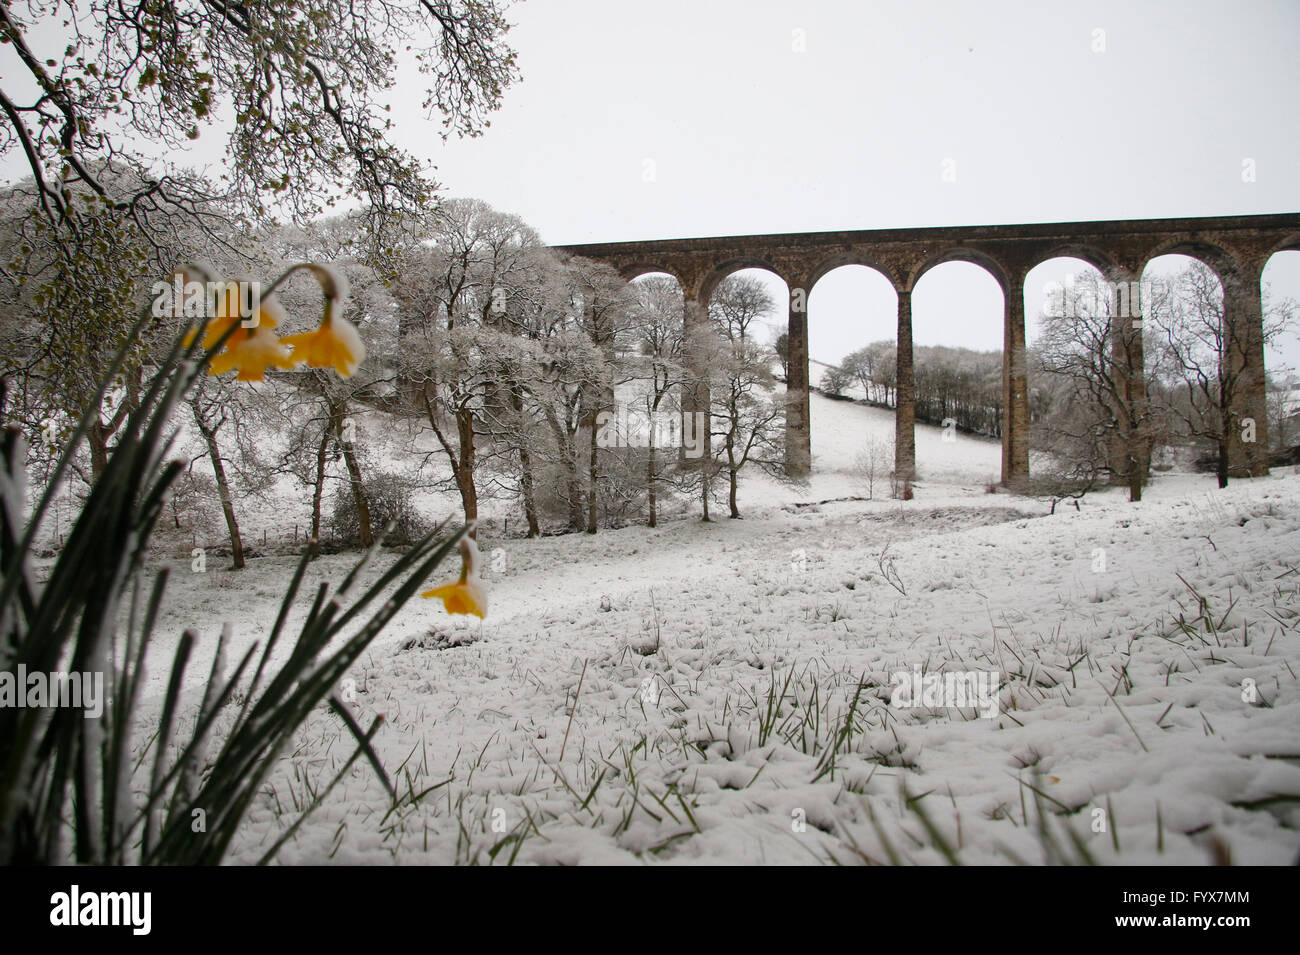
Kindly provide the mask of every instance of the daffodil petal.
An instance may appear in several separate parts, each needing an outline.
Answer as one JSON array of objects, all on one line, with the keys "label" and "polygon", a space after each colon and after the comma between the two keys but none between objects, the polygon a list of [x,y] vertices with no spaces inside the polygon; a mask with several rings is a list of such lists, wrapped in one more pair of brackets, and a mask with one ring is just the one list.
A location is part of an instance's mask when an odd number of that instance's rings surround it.
[{"label": "daffodil petal", "polygon": [[226,349],[212,359],[209,369],[209,374],[218,375],[238,369],[237,381],[262,381],[267,367],[290,368],[294,366],[289,351],[268,327],[259,327],[243,331],[237,331],[227,342]]},{"label": "daffodil petal", "polygon": [[425,592],[421,596],[428,598],[441,599],[448,614],[473,614],[483,619],[486,615],[486,590],[478,582],[471,580],[463,583],[459,581],[450,582]]},{"label": "daffodil petal", "polygon": [[343,318],[335,317],[324,323],[314,331],[286,336],[280,341],[293,349],[292,357],[295,362],[304,362],[310,367],[334,367],[342,377],[351,377],[365,356],[364,346],[355,327]]}]

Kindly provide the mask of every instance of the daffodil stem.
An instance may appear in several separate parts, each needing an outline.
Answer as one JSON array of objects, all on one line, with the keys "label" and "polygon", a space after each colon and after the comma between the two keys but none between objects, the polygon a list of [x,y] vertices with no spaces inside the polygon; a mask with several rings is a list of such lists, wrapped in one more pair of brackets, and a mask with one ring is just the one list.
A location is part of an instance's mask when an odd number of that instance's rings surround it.
[{"label": "daffodil stem", "polygon": [[328,291],[320,280],[315,263],[306,262],[295,264],[286,270],[261,292],[262,297],[268,297],[295,272],[303,270],[311,271],[313,275],[321,285],[327,299],[332,302],[335,296]]}]

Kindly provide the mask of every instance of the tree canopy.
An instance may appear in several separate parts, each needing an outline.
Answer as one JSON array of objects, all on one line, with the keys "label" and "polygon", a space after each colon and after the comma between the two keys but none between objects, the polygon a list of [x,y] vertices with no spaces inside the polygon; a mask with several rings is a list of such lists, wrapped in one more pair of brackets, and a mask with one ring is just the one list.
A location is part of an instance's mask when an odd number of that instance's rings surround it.
[{"label": "tree canopy", "polygon": [[[400,66],[412,62],[426,79],[423,107],[441,117],[441,135],[478,135],[518,74],[513,51],[503,41],[509,27],[499,0],[27,0],[0,4],[0,40],[14,65],[0,82],[0,157],[18,149],[31,173],[33,198],[47,221],[75,241],[98,205],[107,205],[149,232],[149,213],[170,209],[198,216],[216,199],[257,217],[273,213],[302,221],[346,195],[361,199],[367,215],[382,223],[426,206],[436,187],[418,160],[390,142],[389,96]],[[226,173],[218,184],[177,173],[174,162],[146,162],[138,147],[145,141],[181,160],[194,139],[211,127],[228,136]],[[102,169],[115,163],[137,167],[140,181],[125,191],[103,182]]]}]

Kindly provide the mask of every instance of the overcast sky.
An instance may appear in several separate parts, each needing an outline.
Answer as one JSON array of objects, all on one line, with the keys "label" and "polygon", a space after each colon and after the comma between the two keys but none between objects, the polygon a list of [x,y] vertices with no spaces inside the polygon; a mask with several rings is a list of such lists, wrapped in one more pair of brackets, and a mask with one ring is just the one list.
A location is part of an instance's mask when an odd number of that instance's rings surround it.
[{"label": "overcast sky", "polygon": [[[591,0],[533,0],[511,9],[523,77],[482,139],[441,146],[413,112],[401,128],[405,144],[432,159],[450,193],[476,196],[522,216],[556,244],[754,233],[1288,212],[1300,210],[1300,1],[1281,2],[963,3],[726,0],[638,3]],[[913,296],[916,342],[1001,348],[1002,294],[990,276],[971,264],[951,263],[928,274]],[[885,279],[861,267],[829,274],[812,292],[809,315],[812,357],[833,362],[869,340],[894,336],[895,300]],[[1264,277],[1279,290],[1300,299],[1300,251],[1276,256]],[[1079,264],[1057,261],[1036,269],[1028,282],[1026,314],[1032,326],[1047,283]],[[1284,358],[1300,367],[1300,347],[1292,340]],[[1242,182],[1245,159],[1254,159],[1255,182]],[[954,161],[956,182],[943,182],[944,160]]]},{"label": "overcast sky", "polygon": [[[861,0],[673,0],[530,0],[509,9],[523,77],[481,138],[444,144],[420,109],[419,75],[403,75],[392,99],[398,140],[435,168],[446,195],[477,197],[524,218],[554,244],[758,233],[1289,212],[1300,210],[1300,3],[1295,0],[1216,2],[865,2]],[[915,342],[997,350],[1002,342],[1002,294],[989,274],[970,264],[952,262],[928,273],[914,293]],[[871,340],[894,336],[895,298],[884,278],[859,266],[831,272],[813,291],[808,305],[812,356],[831,363]],[[1025,287],[1031,341],[1045,285],[1081,264],[1061,259],[1035,269]],[[1300,251],[1276,255],[1264,275],[1278,293],[1300,299]],[[1269,355],[1270,367],[1300,366],[1300,342],[1292,339]],[[194,157],[213,160],[225,142],[206,131]],[[1246,160],[1253,160],[1254,182],[1242,181]],[[773,292],[785,302],[785,286],[773,278]],[[20,171],[11,155],[0,173]]]}]

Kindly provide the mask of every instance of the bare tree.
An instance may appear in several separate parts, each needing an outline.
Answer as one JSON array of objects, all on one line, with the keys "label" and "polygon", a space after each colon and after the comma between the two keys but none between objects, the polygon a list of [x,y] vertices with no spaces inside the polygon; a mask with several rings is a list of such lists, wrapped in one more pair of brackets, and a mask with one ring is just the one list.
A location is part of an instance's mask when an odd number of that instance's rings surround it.
[{"label": "bare tree", "polygon": [[631,291],[616,271],[606,264],[574,257],[565,263],[574,290],[573,299],[576,314],[581,316],[582,331],[593,346],[596,362],[581,393],[582,425],[588,435],[587,515],[586,532],[597,533],[600,471],[597,420],[600,413],[613,407],[619,349],[630,328],[634,301]]},{"label": "bare tree", "polygon": [[858,381],[865,393],[868,401],[889,406],[896,375],[895,347],[893,340],[881,340],[870,344],[847,355],[840,364],[845,373]]},{"label": "bare tree", "polygon": [[[290,434],[281,466],[312,487],[311,541],[320,543],[323,491],[333,461],[341,460],[355,518],[357,543],[368,548],[375,539],[364,450],[357,414],[367,406],[392,410],[392,370],[398,359],[398,305],[375,268],[361,260],[367,255],[363,216],[337,216],[298,225],[288,224],[260,231],[259,252],[274,273],[300,261],[327,262],[347,285],[346,311],[366,346],[366,358],[347,379],[324,369],[305,367],[272,376],[291,390],[280,412]],[[279,288],[275,295],[289,315],[308,316],[313,323],[319,317],[320,287],[308,273],[298,272]]]},{"label": "bare tree", "polygon": [[[1059,314],[1043,313],[1037,355],[1043,372],[1069,381],[1068,393],[1073,413],[1067,417],[1052,415],[1042,424],[1045,430],[1074,441],[1071,468],[1078,462],[1079,441],[1091,442],[1100,458],[1091,464],[1100,471],[1103,463],[1112,476],[1128,484],[1131,500],[1139,501],[1147,475],[1154,421],[1147,395],[1155,374],[1142,368],[1143,323],[1127,309],[1118,307],[1110,285],[1097,272],[1089,271],[1078,276],[1074,285],[1066,290],[1067,306]],[[1117,456],[1101,449],[1121,448]]]},{"label": "bare tree", "polygon": [[450,467],[467,522],[477,519],[479,496],[476,474],[478,459],[477,440],[482,431],[484,406],[510,400],[498,377],[490,343],[507,333],[500,331],[515,278],[525,270],[529,252],[540,244],[535,232],[515,216],[504,214],[477,200],[451,200],[443,204],[430,222],[431,246],[414,244],[405,255],[401,274],[393,276],[393,294],[401,306],[401,372],[410,405],[419,410]]},{"label": "bare tree", "polygon": [[1289,446],[1289,434],[1295,411],[1291,390],[1286,384],[1271,386],[1267,394],[1267,405],[1270,421],[1269,433],[1275,447],[1280,450],[1286,450]]},{"label": "bare tree", "polygon": [[728,339],[737,341],[754,340],[752,328],[755,322],[776,314],[777,304],[762,281],[753,276],[732,275],[721,282],[714,291],[709,302],[710,316],[719,327],[725,328]]},{"label": "bare tree", "polygon": [[[33,433],[54,418],[76,420],[96,410],[87,437],[90,476],[100,473],[107,460],[109,443],[134,406],[142,369],[152,361],[155,349],[168,347],[179,323],[166,315],[131,341],[115,389],[101,401],[98,386],[103,370],[150,299],[150,282],[163,278],[151,256],[167,258],[171,264],[196,258],[203,234],[195,217],[180,214],[140,213],[151,231],[147,232],[116,209],[97,201],[84,185],[74,184],[66,192],[81,203],[76,234],[63,234],[42,215],[28,180],[0,196],[0,295],[8,318],[0,342],[0,362],[14,392],[20,421]],[[143,181],[135,171],[120,163],[113,167],[101,162],[95,168],[101,187],[114,196],[130,195]],[[232,227],[207,224],[206,228],[229,239]]]},{"label": "bare tree", "polygon": [[853,382],[853,378],[841,367],[831,366],[823,373],[820,384],[820,390],[828,396],[842,397],[845,391]]},{"label": "bare tree", "polygon": [[657,423],[670,394],[679,389],[684,380],[684,300],[680,287],[675,280],[665,276],[652,276],[634,284],[635,300],[633,337],[635,347],[631,377],[642,389],[641,401],[648,425],[647,442],[646,483],[648,502],[648,526],[656,527],[659,482],[658,449],[659,430]]},{"label": "bare tree", "polygon": [[[1255,423],[1235,418],[1233,410],[1245,392],[1249,331],[1225,320],[1223,288],[1216,274],[1206,264],[1196,261],[1172,279],[1153,281],[1147,312],[1161,338],[1156,364],[1159,373],[1171,389],[1167,405],[1168,413],[1179,418],[1189,435],[1211,442],[1217,450],[1217,477],[1219,487],[1227,487],[1230,475],[1229,447],[1234,431],[1244,435],[1243,440],[1254,440]],[[1293,327],[1296,305],[1292,300],[1274,301],[1266,294],[1261,315],[1263,344],[1268,345]]]},{"label": "bare tree", "polygon": [[[388,141],[385,103],[398,69],[397,50],[408,49],[428,79],[424,106],[442,116],[443,134],[477,135],[517,74],[514,53],[502,40],[509,27],[497,0],[279,0],[275,3],[226,3],[209,1],[17,0],[0,5],[0,36],[12,51],[17,69],[0,83],[0,153],[19,149],[33,178],[31,190],[40,214],[59,235],[62,258],[71,264],[95,218],[110,210],[150,239],[152,214],[171,209],[202,218],[207,202],[227,197],[258,217],[275,209],[300,220],[315,217],[342,187],[365,197],[367,213],[379,222],[418,210],[430,200],[434,186],[422,173],[419,161]],[[230,120],[229,187],[222,190],[137,161],[127,153],[132,140],[149,140],[182,155],[207,126]],[[104,162],[129,164],[141,172],[138,184],[123,194],[106,187],[101,173]]]},{"label": "bare tree", "polygon": [[230,418],[231,397],[221,383],[200,378],[188,400],[193,420],[202,438],[213,470],[221,506],[231,545],[232,569],[241,569],[245,567],[244,548],[236,517],[229,479],[226,471],[225,460],[217,437]]},{"label": "bare tree", "polygon": [[775,338],[773,342],[773,349],[781,368],[781,379],[788,382],[789,376],[789,339],[788,332],[781,331]]},{"label": "bare tree", "polygon": [[712,408],[710,415],[720,428],[711,432],[721,440],[716,453],[727,476],[730,518],[741,518],[738,506],[738,480],[741,470],[752,461],[775,475],[783,469],[782,450],[779,446],[785,420],[783,405],[774,399],[773,354],[747,334],[754,319],[775,312],[776,305],[761,283],[751,277],[733,276],[721,282],[709,305],[710,323],[718,339],[710,355]]},{"label": "bare tree", "polygon": [[893,436],[886,437],[874,436],[869,438],[854,459],[854,467],[858,477],[866,487],[868,499],[874,498],[874,486],[877,481],[889,475],[893,467],[895,457]]}]

